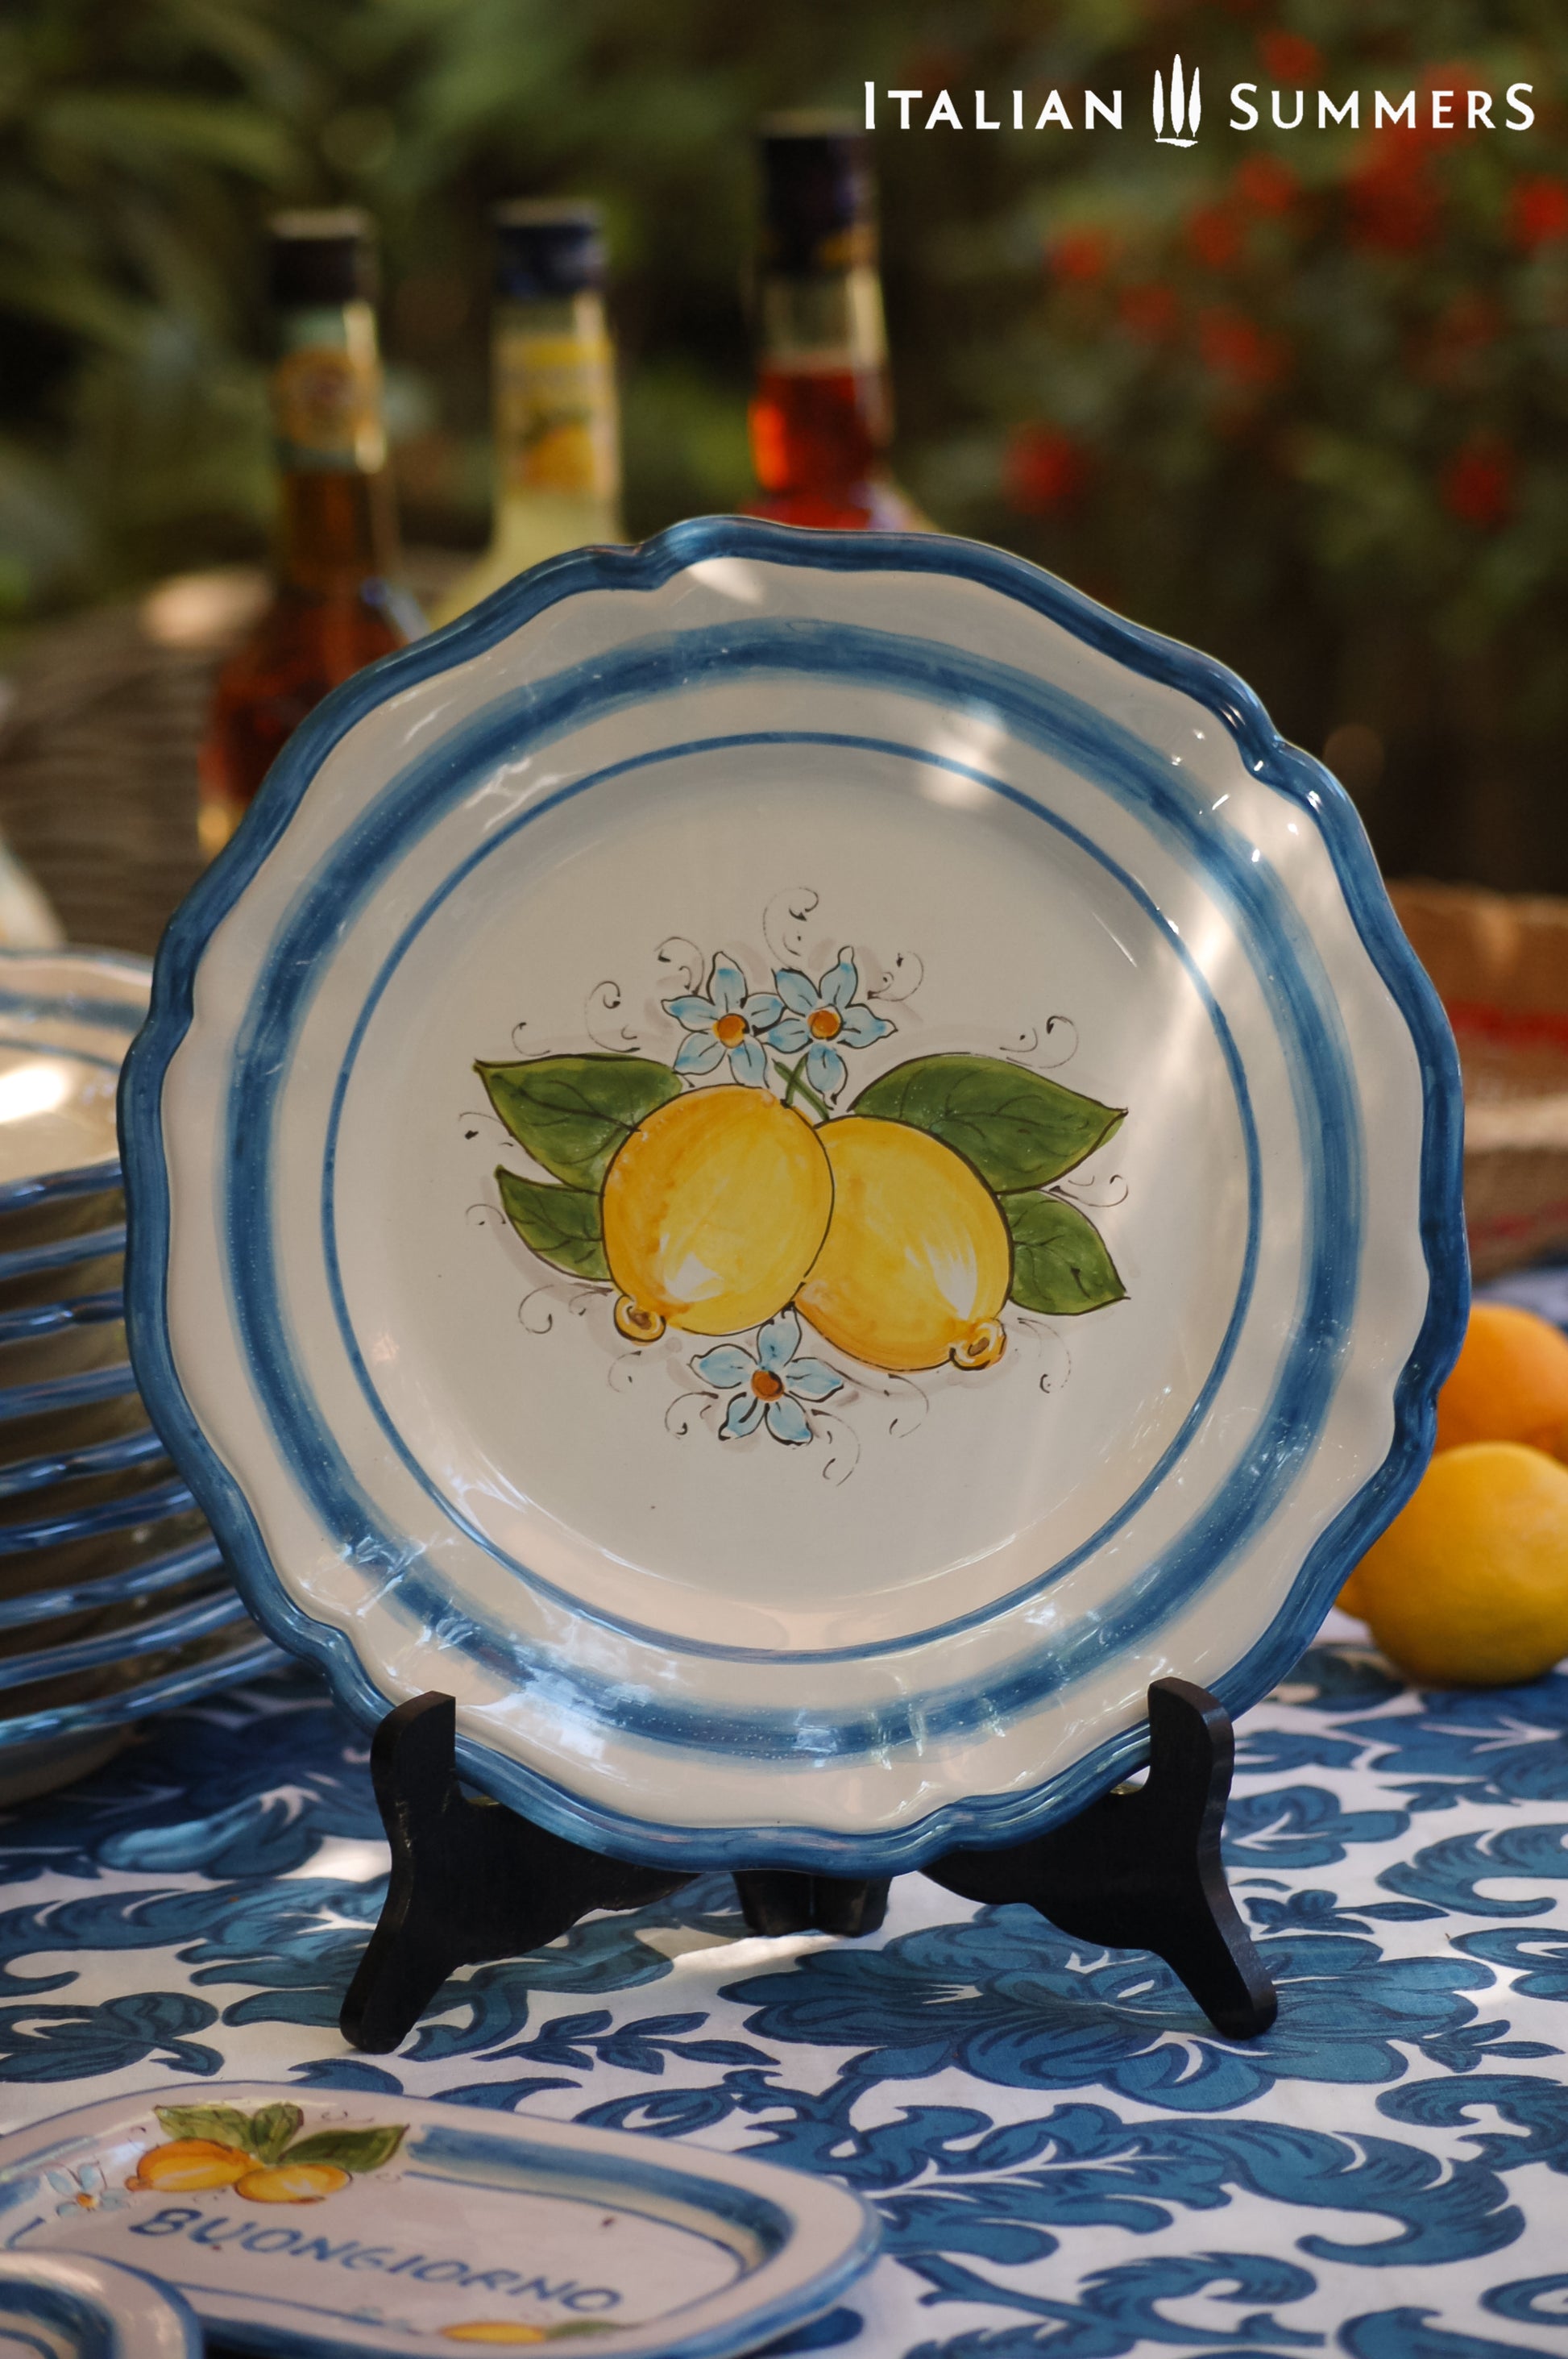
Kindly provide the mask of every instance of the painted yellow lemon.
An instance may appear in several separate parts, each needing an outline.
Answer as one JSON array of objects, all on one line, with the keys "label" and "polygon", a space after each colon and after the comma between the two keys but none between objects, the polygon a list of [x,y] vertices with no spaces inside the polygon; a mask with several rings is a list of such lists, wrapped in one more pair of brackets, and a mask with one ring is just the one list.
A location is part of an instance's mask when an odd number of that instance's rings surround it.
[{"label": "painted yellow lemon", "polygon": [[942,1142],[905,1124],[853,1115],[824,1125],[816,1135],[834,1175],[834,1202],[827,1239],[795,1299],[802,1312],[829,1343],[859,1360],[893,1372],[933,1368],[946,1359],[970,1369],[999,1360],[1006,1341],[999,1317],[1011,1281],[1011,1244],[1006,1223],[994,1196],[968,1164]]},{"label": "painted yellow lemon", "polygon": [[254,2169],[254,2158],[243,2151],[211,2140],[189,2138],[172,2141],[147,2151],[140,2158],[130,2184],[182,2192],[233,2185]]},{"label": "painted yellow lemon", "polygon": [[635,1342],[651,1342],[669,1326],[708,1336],[741,1332],[767,1321],[788,1302],[822,1245],[832,1207],[833,1181],[817,1134],[804,1116],[762,1089],[727,1085],[687,1093],[658,1108],[623,1142],[606,1174],[601,1204],[605,1256],[619,1293],[614,1316],[620,1332]]},{"label": "painted yellow lemon", "polygon": [[319,2201],[350,2183],[351,2173],[339,2166],[324,2163],[285,2163],[251,2169],[237,2181],[236,2191],[241,2197],[253,2201],[302,2203]]},{"label": "painted yellow lemon", "polygon": [[449,2325],[440,2330],[443,2337],[458,2341],[516,2345],[536,2343],[550,2339],[550,2329],[513,2321],[474,2321]]}]

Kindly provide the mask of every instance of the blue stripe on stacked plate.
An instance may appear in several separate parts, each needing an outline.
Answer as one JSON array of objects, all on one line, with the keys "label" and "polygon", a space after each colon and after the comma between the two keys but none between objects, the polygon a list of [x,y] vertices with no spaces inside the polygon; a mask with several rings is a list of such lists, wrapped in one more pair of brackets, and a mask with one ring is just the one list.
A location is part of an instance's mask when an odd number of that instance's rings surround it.
[{"label": "blue stripe on stacked plate", "polygon": [[243,1611],[209,1528],[150,1426],[126,1356],[121,1294],[125,1219],[114,1123],[120,1060],[146,1013],[151,967],[122,954],[54,951],[0,952],[0,1803],[16,1801],[81,1775],[118,1748],[138,1720],[265,1669],[279,1658]]}]

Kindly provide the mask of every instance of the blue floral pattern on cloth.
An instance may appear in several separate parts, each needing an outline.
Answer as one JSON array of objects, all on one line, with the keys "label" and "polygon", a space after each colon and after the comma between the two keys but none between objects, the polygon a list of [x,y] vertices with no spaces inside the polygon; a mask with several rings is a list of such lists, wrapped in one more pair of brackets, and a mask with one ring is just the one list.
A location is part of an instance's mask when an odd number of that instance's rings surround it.
[{"label": "blue floral pattern on cloth", "polygon": [[[723,1875],[633,1914],[593,1917],[534,1958],[481,1965],[452,1980],[397,2056],[369,2060],[343,2047],[335,2016],[384,1894],[385,1856],[371,1794],[366,1745],[301,1672],[175,1714],[81,1787],[0,1816],[0,2118],[11,2127],[114,2093],[229,2077],[434,2096],[743,2150],[844,2180],[879,2208],[886,2254],[846,2304],[787,2347],[850,2347],[863,2359],[1099,2359],[1351,2353],[1355,2359],[1470,2359],[1568,2347],[1568,1676],[1509,1691],[1418,1696],[1338,1622],[1281,1690],[1242,1719],[1227,1849],[1233,1887],[1281,1994],[1276,2028],[1246,2046],[1219,2038],[1159,1961],[1069,1940],[1023,1907],[969,1908],[915,1875],[896,1882],[885,1930],[863,1942],[750,1937]],[[60,2175],[59,2204],[93,2206],[114,2191]]]}]

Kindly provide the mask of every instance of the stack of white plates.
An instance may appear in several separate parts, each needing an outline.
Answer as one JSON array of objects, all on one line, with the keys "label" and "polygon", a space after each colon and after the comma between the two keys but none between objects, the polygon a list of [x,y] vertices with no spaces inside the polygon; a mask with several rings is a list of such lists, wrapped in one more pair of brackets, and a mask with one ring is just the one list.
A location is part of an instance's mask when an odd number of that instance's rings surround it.
[{"label": "stack of white plates", "polygon": [[135,1721],[265,1668],[277,1658],[236,1597],[212,1536],[149,1424],[126,1356],[121,1295],[124,1217],[114,1113],[120,1060],[146,1012],[151,971],[144,962],[112,954],[64,951],[0,952],[0,1801],[16,1800],[81,1774],[117,1748]]}]

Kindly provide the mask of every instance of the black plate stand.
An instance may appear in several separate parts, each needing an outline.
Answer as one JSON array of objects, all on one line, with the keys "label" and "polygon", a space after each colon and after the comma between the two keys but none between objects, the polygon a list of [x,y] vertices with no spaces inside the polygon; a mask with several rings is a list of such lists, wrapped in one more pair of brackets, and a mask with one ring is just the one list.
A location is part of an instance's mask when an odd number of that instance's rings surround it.
[{"label": "black plate stand", "polygon": [[[981,1903],[1027,1902],[1065,1933],[1103,1947],[1152,1950],[1168,1962],[1221,2033],[1243,2040],[1267,2031],[1276,2014],[1276,1995],[1231,1897],[1219,1860],[1219,1839],[1235,1754],[1229,1716],[1212,1695],[1187,1681],[1166,1677],[1148,1690],[1152,1755],[1146,1781],[1106,1794],[1066,1824],[1008,1848],[952,1850],[922,1871],[947,1890]],[[636,1908],[676,1891],[695,1872],[632,1864],[543,1831],[502,1805],[464,1794],[455,1767],[455,1701],[431,1692],[393,1710],[375,1731],[371,1757],[375,1794],[392,1849],[391,1882],[383,1913],[344,2002],[341,2027],[351,2045],[375,2054],[395,2049],[457,1967],[529,1952],[556,1938],[590,1910]],[[794,1872],[752,1871],[734,1877],[747,1926],[764,1936],[817,1930],[849,1937],[875,1931],[883,1921],[889,1884]]]}]

